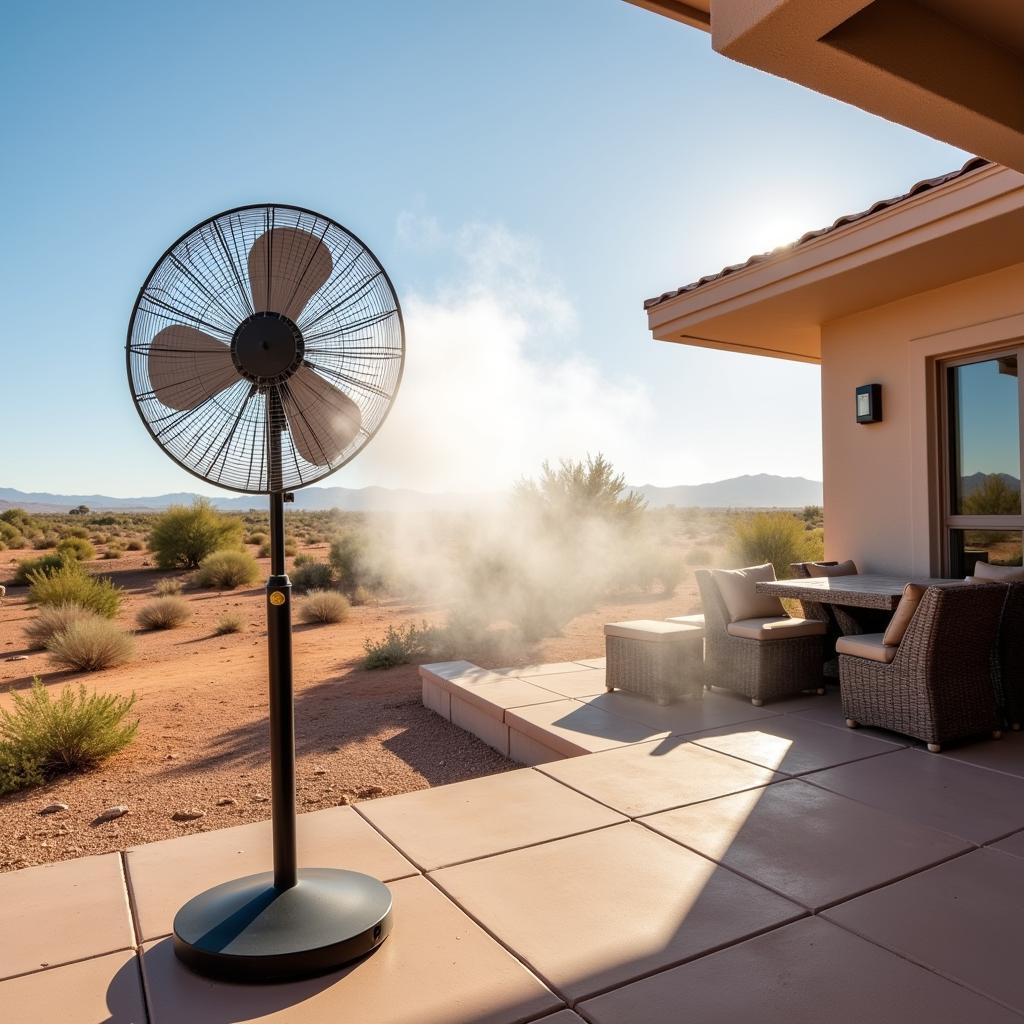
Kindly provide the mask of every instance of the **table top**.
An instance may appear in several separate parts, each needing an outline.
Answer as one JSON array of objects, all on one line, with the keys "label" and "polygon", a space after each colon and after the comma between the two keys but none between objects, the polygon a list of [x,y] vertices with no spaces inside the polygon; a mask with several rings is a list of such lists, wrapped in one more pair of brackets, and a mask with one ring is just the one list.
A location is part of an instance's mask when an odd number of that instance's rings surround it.
[{"label": "table top", "polygon": [[756,592],[787,598],[792,598],[822,603],[888,610],[894,610],[898,604],[907,583],[912,582],[925,586],[955,582],[949,579],[863,574],[855,575],[807,578],[762,582],[756,584]]}]

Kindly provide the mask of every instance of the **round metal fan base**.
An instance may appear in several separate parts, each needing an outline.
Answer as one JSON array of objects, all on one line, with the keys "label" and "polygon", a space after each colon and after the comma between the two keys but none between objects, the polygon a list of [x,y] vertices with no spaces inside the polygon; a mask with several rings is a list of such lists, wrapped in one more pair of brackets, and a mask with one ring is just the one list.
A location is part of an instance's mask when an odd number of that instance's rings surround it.
[{"label": "round metal fan base", "polygon": [[390,932],[392,900],[388,887],[370,876],[352,871],[316,868],[300,870],[296,886],[282,890],[275,889],[271,872],[247,876],[217,886],[193,898],[178,911],[174,921],[174,949],[179,960],[198,973],[217,979],[251,983],[287,981],[327,973],[367,954],[381,944]]},{"label": "round metal fan base", "polygon": [[235,367],[242,376],[256,383],[278,383],[287,379],[301,366],[305,348],[301,332],[293,322],[282,314],[271,312],[258,312],[246,318],[236,329],[231,344],[231,354]]}]

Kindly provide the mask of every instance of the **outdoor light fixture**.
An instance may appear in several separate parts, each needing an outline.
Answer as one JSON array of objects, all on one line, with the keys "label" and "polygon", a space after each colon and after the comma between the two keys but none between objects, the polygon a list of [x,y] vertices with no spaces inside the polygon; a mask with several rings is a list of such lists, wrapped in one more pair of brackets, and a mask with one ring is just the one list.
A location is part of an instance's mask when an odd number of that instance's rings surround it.
[{"label": "outdoor light fixture", "polygon": [[856,422],[860,424],[882,422],[882,405],[881,384],[874,383],[858,386],[855,393],[856,411]]}]

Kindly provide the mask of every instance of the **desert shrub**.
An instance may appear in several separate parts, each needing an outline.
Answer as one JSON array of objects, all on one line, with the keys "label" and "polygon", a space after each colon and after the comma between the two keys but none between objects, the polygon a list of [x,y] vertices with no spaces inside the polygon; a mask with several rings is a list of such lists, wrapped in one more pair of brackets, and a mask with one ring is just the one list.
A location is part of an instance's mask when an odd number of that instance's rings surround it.
[{"label": "desert shrub", "polygon": [[352,605],[357,606],[366,605],[372,603],[375,599],[374,593],[364,586],[361,585],[354,588],[349,595],[349,600]]},{"label": "desert shrub", "polygon": [[82,527],[72,527],[62,531],[62,539],[82,539],[87,540],[89,536],[88,531]]},{"label": "desert shrub", "polygon": [[544,461],[539,481],[521,481],[516,488],[517,498],[522,502],[537,506],[547,515],[560,520],[594,516],[609,520],[636,520],[645,510],[647,503],[641,495],[627,489],[623,475],[615,473],[611,463],[600,453],[596,456],[588,456],[583,460],[562,460],[557,468]]},{"label": "desert shrub", "polygon": [[138,722],[126,721],[135,701],[135,694],[125,697],[109,694],[88,693],[83,685],[76,691],[68,685],[55,700],[36,678],[28,695],[14,693],[12,710],[0,710],[0,795],[43,782],[48,778],[62,772],[89,769],[131,743],[136,734]]},{"label": "desert shrub", "polygon": [[337,623],[343,621],[347,618],[350,608],[349,602],[342,594],[328,590],[310,590],[300,605],[298,613],[301,621],[308,624],[327,623]]},{"label": "desert shrub", "polygon": [[672,557],[664,557],[657,574],[664,595],[673,595],[685,576],[685,570],[681,559]]},{"label": "desert shrub", "polygon": [[179,596],[170,595],[156,598],[140,607],[136,615],[137,621],[143,629],[158,630],[173,629],[183,624],[190,618],[192,613],[187,601]]},{"label": "desert shrub", "polygon": [[293,562],[293,566],[297,568],[311,563],[317,560],[312,556],[305,553],[301,553],[296,555]]},{"label": "desert shrub", "polygon": [[291,575],[291,581],[295,589],[299,591],[326,590],[333,585],[333,569],[329,564],[306,559],[301,565],[295,560],[298,567],[294,569]]},{"label": "desert shrub", "polygon": [[164,597],[177,595],[182,593],[183,587],[182,579],[171,577],[160,579],[154,586],[154,594],[159,597]]},{"label": "desert shrub", "polygon": [[364,643],[366,654],[362,666],[367,669],[382,669],[404,664],[430,656],[437,643],[437,630],[424,622],[418,626],[414,623],[409,623],[404,626],[389,626],[383,638],[376,641],[367,638]]},{"label": "desert shrub", "polygon": [[56,553],[63,557],[83,561],[93,560],[96,556],[96,550],[87,538],[75,537],[66,537],[59,542],[56,548]]},{"label": "desert shrub", "polygon": [[242,525],[238,519],[217,512],[207,499],[197,499],[191,506],[175,505],[157,518],[150,535],[149,546],[156,557],[158,567],[162,569],[180,568],[196,569],[205,558],[216,552],[241,547]]},{"label": "desert shrub", "polygon": [[242,632],[244,628],[244,620],[240,614],[228,612],[220,616],[215,625],[214,630],[215,635],[224,635]]},{"label": "desert shrub", "polygon": [[139,551],[144,550],[145,546],[140,540],[133,539],[127,542],[127,550],[132,551]]},{"label": "desert shrub", "polygon": [[349,595],[361,587],[365,591],[379,591],[385,586],[380,572],[370,557],[368,539],[360,532],[350,530],[333,539],[329,551],[329,561],[334,570],[339,586]]},{"label": "desert shrub", "polygon": [[255,532],[248,535],[245,540],[246,544],[262,545],[267,541],[267,537],[266,533],[260,532]]},{"label": "desert shrub", "polygon": [[266,558],[270,557],[270,541],[264,541],[260,543],[258,550],[257,556],[261,558]]},{"label": "desert shrub", "polygon": [[112,539],[109,535],[102,533],[95,533],[89,539],[93,545],[102,545],[106,544]]},{"label": "desert shrub", "polygon": [[733,534],[730,546],[730,555],[737,564],[748,565],[772,563],[778,578],[785,578],[791,575],[790,563],[807,559],[817,553],[801,519],[788,512],[774,511],[756,513],[737,519],[733,525]]},{"label": "desert shrub", "polygon": [[6,521],[0,521],[0,540],[7,548],[22,548],[25,544],[24,535],[20,529]]},{"label": "desert shrub", "polygon": [[103,558],[107,560],[111,560],[119,558],[124,555],[125,549],[121,544],[109,544],[103,554]]},{"label": "desert shrub", "polygon": [[29,648],[35,650],[44,650],[50,638],[73,623],[85,618],[95,617],[95,613],[74,604],[57,605],[41,607],[37,615],[29,622],[24,631]]},{"label": "desert shrub", "polygon": [[99,578],[91,575],[77,561],[63,561],[58,568],[49,571],[41,570],[32,571],[27,575],[30,586],[29,598],[32,603],[43,606],[55,606],[74,604],[92,611],[105,618],[113,618],[119,610],[123,596],[121,589],[115,586],[109,578]]},{"label": "desert shrub", "polygon": [[134,648],[133,637],[110,620],[97,616],[91,616],[72,623],[64,629],[52,636],[46,645],[53,661],[60,665],[81,671],[95,671],[123,664],[131,658]]},{"label": "desert shrub", "polygon": [[48,574],[57,570],[63,565],[64,560],[60,555],[52,554],[30,559],[24,559],[18,562],[11,582],[17,585],[27,585],[30,581],[30,576],[34,573]]},{"label": "desert shrub", "polygon": [[17,507],[13,507],[3,511],[0,515],[0,522],[16,527],[22,531],[32,523],[32,517],[22,509]]},{"label": "desert shrub", "polygon": [[255,582],[261,575],[260,567],[253,557],[244,551],[226,550],[215,552],[204,558],[195,577],[196,584],[201,587],[212,587],[230,589]]},{"label": "desert shrub", "polygon": [[694,547],[689,550],[684,559],[686,564],[692,566],[700,566],[709,565],[712,560],[712,552],[708,549],[704,547]]},{"label": "desert shrub", "polygon": [[57,546],[59,539],[56,534],[49,533],[45,533],[34,538],[32,546],[37,550],[44,550],[53,549]]}]

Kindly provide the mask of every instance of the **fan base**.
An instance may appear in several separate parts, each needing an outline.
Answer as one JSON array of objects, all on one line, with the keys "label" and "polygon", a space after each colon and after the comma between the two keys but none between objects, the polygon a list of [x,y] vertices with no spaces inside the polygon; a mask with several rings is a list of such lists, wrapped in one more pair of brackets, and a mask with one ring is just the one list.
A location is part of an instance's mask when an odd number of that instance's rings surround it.
[{"label": "fan base", "polygon": [[390,933],[392,898],[387,886],[368,875],[346,870],[313,868],[300,871],[294,888],[275,890],[271,871],[226,882],[194,897],[176,913],[173,929],[174,950],[179,960],[198,973],[215,979],[253,983],[289,981],[330,972],[373,951]]}]

